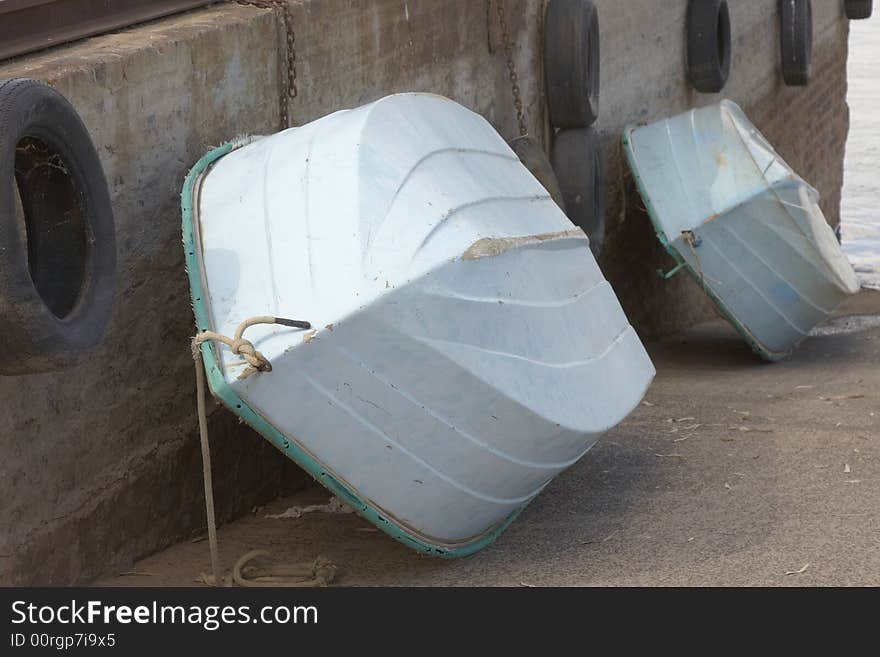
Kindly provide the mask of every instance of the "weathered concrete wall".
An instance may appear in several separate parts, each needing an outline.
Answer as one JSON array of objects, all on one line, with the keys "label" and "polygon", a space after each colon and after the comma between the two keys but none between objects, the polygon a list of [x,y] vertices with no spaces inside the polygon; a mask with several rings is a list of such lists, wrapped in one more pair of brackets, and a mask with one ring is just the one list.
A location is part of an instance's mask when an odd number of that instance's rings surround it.
[{"label": "weathered concrete wall", "polygon": [[[188,337],[193,329],[179,238],[178,193],[186,170],[210,147],[237,135],[276,130],[279,118],[279,25],[269,11],[224,4],[0,65],[0,78],[23,75],[51,81],[79,109],[97,144],[110,185],[119,233],[120,287],[114,319],[104,345],[80,368],[56,374],[0,379],[0,578],[0,583],[72,583],[116,569],[204,525]],[[486,116],[507,139],[516,136],[516,122],[497,20],[480,0],[291,0],[296,29],[298,94],[290,106],[293,123],[303,123],[340,108],[356,106],[395,91],[428,91],[449,96]],[[684,277],[660,282],[654,269],[670,264],[655,240],[620,158],[619,136],[624,123],[651,120],[717,99],[690,91],[684,76],[684,0],[598,0],[602,34],[602,100],[598,126],[606,154],[609,235],[602,264],[633,322],[645,336],[668,332],[712,314],[700,291]],[[723,95],[739,101],[790,163],[821,190],[829,219],[836,223],[847,115],[844,98],[847,25],[837,3],[814,2],[816,35],[813,84],[801,91],[785,88],[780,81],[776,0],[731,3],[735,48],[730,82]],[[300,476],[265,443],[222,411],[211,416],[219,510],[227,517],[244,512]],[[546,140],[540,68],[540,0],[505,0],[530,133]]]},{"label": "weathered concrete wall", "polygon": [[[300,74],[299,93],[291,112],[294,123],[304,123],[343,107],[355,107],[394,92],[421,91],[443,94],[485,116],[507,139],[517,135],[516,115],[502,47],[501,34],[494,5],[488,17],[484,0],[328,0],[293,3],[297,34],[296,47]],[[543,134],[543,103],[539,73],[539,0],[505,0],[508,28],[516,49],[515,58],[526,115],[531,133]]]},{"label": "weathered concrete wall", "polygon": [[[239,134],[271,130],[278,124],[277,59],[268,45],[275,41],[275,21],[258,10],[223,6],[15,60],[0,67],[0,78],[24,76],[50,81],[73,102],[91,132],[105,168],[118,230],[119,289],[114,317],[103,345],[83,365],[61,373],[0,379],[0,583],[72,583],[115,569],[203,525],[199,446],[195,432],[193,368],[186,340],[194,328],[183,264],[179,218],[179,193],[184,172],[210,147]],[[283,462],[269,445],[240,426],[228,413],[216,413],[213,418],[220,513],[237,516],[262,499],[275,494],[283,479]]]}]

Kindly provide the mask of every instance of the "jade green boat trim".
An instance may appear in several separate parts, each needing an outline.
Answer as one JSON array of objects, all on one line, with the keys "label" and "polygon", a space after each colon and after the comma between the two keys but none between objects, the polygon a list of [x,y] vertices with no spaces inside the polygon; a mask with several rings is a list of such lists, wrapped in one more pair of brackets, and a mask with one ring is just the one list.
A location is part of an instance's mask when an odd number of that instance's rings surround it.
[{"label": "jade green boat trim", "polygon": [[684,269],[694,278],[716,306],[722,315],[740,334],[755,353],[770,361],[777,361],[786,357],[790,352],[779,353],[768,351],[752,334],[749,329],[733,316],[722,299],[707,286],[703,278],[683,257],[672,243],[667,238],[659,222],[658,215],[641,177],[637,166],[631,138],[632,132],[642,126],[631,124],[624,127],[623,138],[624,151],[638,190],[643,201],[657,238],[668,254],[674,259],[676,264],[673,271],[677,272]]},{"label": "jade green boat trim", "polygon": [[[201,344],[201,352],[210,390],[224,405],[330,491],[353,507],[357,513],[388,535],[414,550],[447,558],[464,557],[483,549],[504,532],[528,504],[524,504],[491,530],[468,542],[452,546],[432,543],[411,531],[361,497],[348,485],[335,477],[298,444],[285,436],[236,394],[224,379],[213,346],[208,342]],[[200,260],[197,250],[195,225],[196,217],[196,187],[201,177],[213,163],[236,148],[249,143],[251,139],[242,139],[227,143],[210,151],[195,164],[186,177],[181,195],[182,213],[182,231],[186,263],[197,330],[201,331],[209,329],[208,313]]]}]

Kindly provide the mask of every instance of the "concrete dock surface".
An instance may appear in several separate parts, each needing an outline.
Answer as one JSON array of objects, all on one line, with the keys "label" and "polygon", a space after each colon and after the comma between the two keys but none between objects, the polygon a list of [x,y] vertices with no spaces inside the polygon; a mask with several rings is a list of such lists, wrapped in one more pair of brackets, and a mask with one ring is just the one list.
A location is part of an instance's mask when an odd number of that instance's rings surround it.
[{"label": "concrete dock surface", "polygon": [[[312,512],[297,518],[268,518],[289,508],[328,502],[323,488],[309,488],[220,528],[220,550],[226,573],[238,557],[252,549],[267,549],[276,563],[308,561],[322,554],[339,567],[335,586],[529,586],[880,585],[880,293],[865,291],[842,307],[830,324],[816,332],[787,361],[771,364],[760,361],[725,321],[717,320],[648,346],[658,374],[643,403],[626,421],[605,435],[581,461],[554,481],[492,546],[469,558],[446,560],[420,555],[392,540],[352,513]],[[100,580],[99,585],[134,586],[199,585],[199,574],[210,570],[208,543],[200,541],[179,543],[134,565],[129,572]]]}]

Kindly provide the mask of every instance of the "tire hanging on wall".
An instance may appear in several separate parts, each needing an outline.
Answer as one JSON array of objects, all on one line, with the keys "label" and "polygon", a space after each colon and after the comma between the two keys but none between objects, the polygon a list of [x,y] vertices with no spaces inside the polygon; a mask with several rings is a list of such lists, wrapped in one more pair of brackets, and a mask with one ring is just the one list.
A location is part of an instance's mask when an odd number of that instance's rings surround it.
[{"label": "tire hanging on wall", "polygon": [[600,53],[598,13],[593,3],[588,0],[551,0],[546,10],[544,26],[544,65],[547,101],[551,126],[558,128],[581,128],[590,126],[598,116],[600,81]]},{"label": "tire hanging on wall", "polygon": [[694,88],[703,93],[717,93],[723,89],[728,78],[731,60],[731,27],[727,0],[690,0],[687,9],[687,75]]},{"label": "tire hanging on wall", "polygon": [[512,140],[509,145],[521,162],[547,191],[555,203],[565,212],[565,206],[557,177],[542,147],[533,139],[527,136],[521,136]]},{"label": "tire hanging on wall", "polygon": [[0,333],[3,337],[3,347],[0,351],[0,375],[11,375],[57,370],[75,364],[77,355],[97,344],[103,335],[113,307],[116,275],[115,231],[108,190],[99,158],[85,126],[70,103],[59,93],[44,83],[28,79],[14,79],[0,82]]},{"label": "tire hanging on wall", "polygon": [[811,0],[780,0],[781,49],[783,78],[786,85],[791,86],[804,86],[808,84],[811,73],[813,29]]},{"label": "tire hanging on wall", "polygon": [[601,149],[596,132],[591,128],[561,130],[556,134],[552,150],[551,161],[557,176],[569,219],[587,234],[593,254],[598,258],[602,251],[605,233],[605,192],[603,163]]},{"label": "tire hanging on wall", "polygon": [[847,18],[854,20],[871,18],[873,6],[873,0],[845,0],[845,11]]}]

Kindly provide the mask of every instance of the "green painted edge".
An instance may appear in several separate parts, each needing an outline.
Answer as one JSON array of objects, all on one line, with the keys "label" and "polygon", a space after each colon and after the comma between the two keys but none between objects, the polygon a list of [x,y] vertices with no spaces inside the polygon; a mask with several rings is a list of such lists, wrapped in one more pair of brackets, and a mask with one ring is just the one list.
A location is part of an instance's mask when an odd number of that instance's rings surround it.
[{"label": "green painted edge", "polygon": [[[386,517],[347,485],[337,479],[293,441],[287,438],[236,394],[223,377],[213,349],[206,341],[200,347],[210,390],[223,404],[331,492],[351,505],[357,513],[388,535],[412,549],[425,553],[446,558],[466,557],[482,549],[496,540],[527,506],[528,501],[492,529],[469,542],[453,546],[429,543],[392,519]],[[204,330],[209,324],[199,260],[196,254],[194,226],[195,214],[195,187],[202,174],[217,160],[250,140],[241,139],[226,143],[211,150],[194,165],[186,177],[181,195],[182,231],[186,265],[190,286],[192,303],[197,330]]]},{"label": "green painted edge", "polygon": [[736,329],[749,345],[761,358],[773,362],[782,360],[792,352],[772,352],[756,339],[746,326],[739,321],[730,311],[722,299],[718,296],[705,284],[705,280],[691,267],[672,243],[668,239],[659,223],[658,216],[646,187],[639,173],[634,154],[631,137],[632,132],[643,126],[628,123],[623,130],[623,148],[638,190],[644,203],[656,235],[661,244],[670,256],[675,260],[677,268],[682,267],[693,277],[715,305],[724,318]]}]

